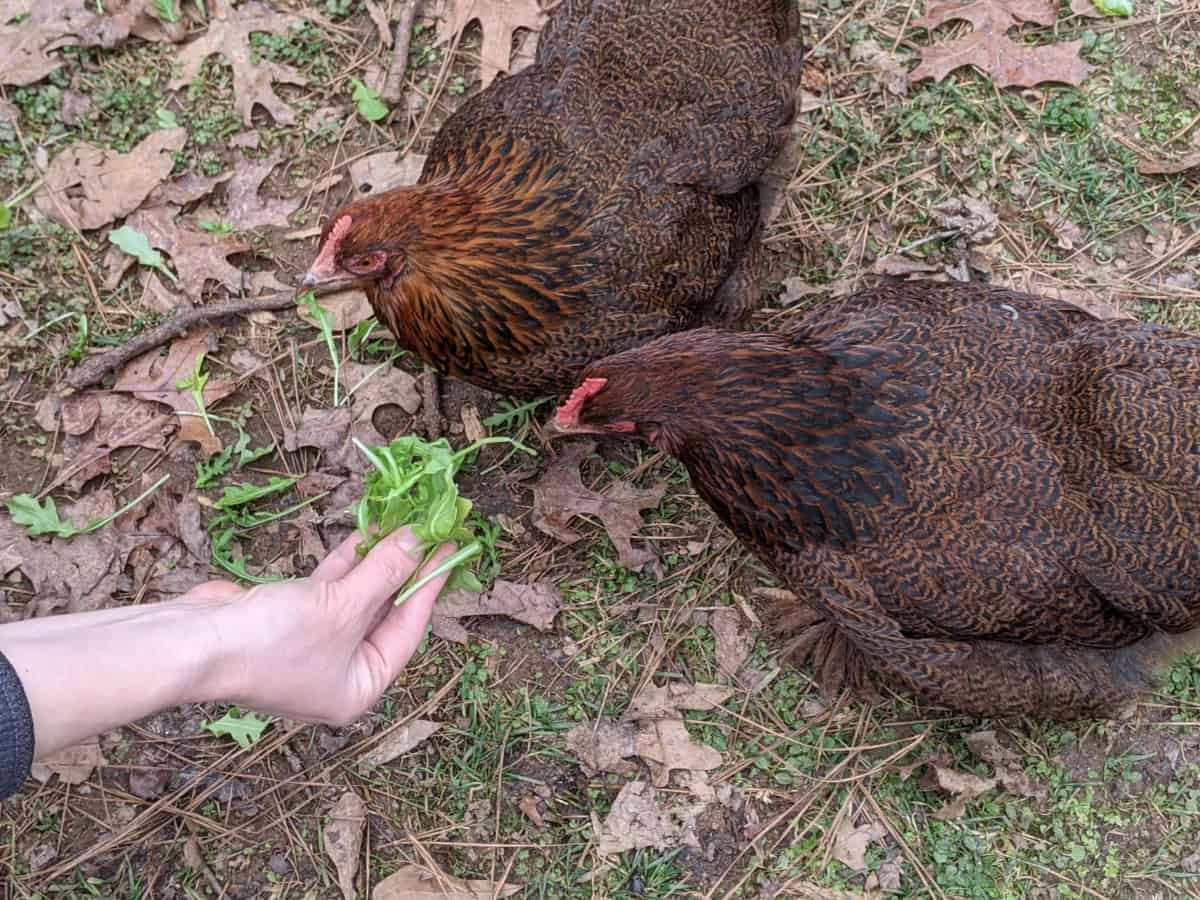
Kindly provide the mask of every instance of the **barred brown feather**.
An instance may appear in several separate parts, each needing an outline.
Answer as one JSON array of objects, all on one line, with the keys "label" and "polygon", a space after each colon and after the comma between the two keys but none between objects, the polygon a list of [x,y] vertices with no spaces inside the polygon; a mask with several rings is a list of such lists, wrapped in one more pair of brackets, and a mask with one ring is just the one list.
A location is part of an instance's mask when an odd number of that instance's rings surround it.
[{"label": "barred brown feather", "polygon": [[[402,344],[444,371],[485,387],[515,395],[538,395],[567,389],[588,361],[714,317],[737,317],[757,302],[759,291],[739,267],[756,246],[759,199],[755,182],[777,152],[792,116],[801,58],[795,0],[563,0],[553,10],[541,37],[534,67],[497,81],[454,113],[435,137],[419,184],[347,204],[330,219],[317,259],[387,258],[377,265],[338,273],[363,279],[373,308]],[[331,225],[346,219],[351,223],[335,235]]]},{"label": "barred brown feather", "polygon": [[975,285],[887,285],[818,309],[785,334],[735,334],[703,329],[675,335],[592,364],[583,375],[605,381],[573,414],[579,429],[605,431],[611,422],[630,423],[686,464],[696,489],[736,534],[776,571],[812,615],[791,616],[795,628],[833,627],[842,645],[833,649],[828,634],[798,641],[800,650],[844,653],[834,681],[865,668],[879,684],[909,689],[932,702],[977,714],[1033,714],[1060,718],[1104,712],[1148,682],[1161,652],[1177,653],[1184,645],[1172,637],[1200,627],[1200,338],[1129,321],[1100,321],[1067,304]]}]

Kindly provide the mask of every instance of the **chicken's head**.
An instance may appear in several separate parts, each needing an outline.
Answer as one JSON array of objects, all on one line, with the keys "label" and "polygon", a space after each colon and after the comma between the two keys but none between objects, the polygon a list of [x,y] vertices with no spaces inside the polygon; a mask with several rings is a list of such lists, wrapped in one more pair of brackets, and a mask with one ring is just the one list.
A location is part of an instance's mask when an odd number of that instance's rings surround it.
[{"label": "chicken's head", "polygon": [[311,288],[321,285],[348,284],[366,281],[381,281],[389,290],[406,269],[407,259],[402,247],[392,238],[390,230],[378,227],[378,219],[366,205],[346,207],[334,215],[326,225],[321,236],[318,253],[302,282],[303,288]]}]

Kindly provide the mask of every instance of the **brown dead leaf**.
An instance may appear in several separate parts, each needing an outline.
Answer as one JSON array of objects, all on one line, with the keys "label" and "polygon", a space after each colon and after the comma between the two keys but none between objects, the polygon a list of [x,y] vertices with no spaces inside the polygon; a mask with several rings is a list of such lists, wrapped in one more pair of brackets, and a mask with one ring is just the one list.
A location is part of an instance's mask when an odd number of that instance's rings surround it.
[{"label": "brown dead leaf", "polygon": [[[340,291],[317,298],[318,305],[332,316],[332,327],[335,332],[347,331],[374,315],[366,294],[361,289],[353,288],[348,290]],[[298,314],[302,319],[315,327],[319,326],[306,306],[298,306]]]},{"label": "brown dead leaf", "polygon": [[999,223],[999,217],[990,204],[985,201],[963,195],[947,199],[934,207],[935,219],[942,228],[958,231],[972,243],[985,243],[995,238]]},{"label": "brown dead leaf", "polygon": [[1177,160],[1142,160],[1138,166],[1138,171],[1145,175],[1174,175],[1200,168],[1200,151],[1184,156]]},{"label": "brown dead leaf", "polygon": [[876,260],[872,265],[871,270],[874,274],[898,277],[906,277],[912,275],[927,275],[941,271],[940,267],[923,261],[910,259],[903,256],[893,254]]},{"label": "brown dead leaf", "polygon": [[25,15],[17,25],[0,25],[0,84],[23,86],[40,81],[64,64],[65,58],[54,52],[68,46],[115,48],[132,33],[148,41],[181,41],[188,31],[185,22],[163,23],[149,13],[150,0],[112,0],[101,7],[86,0],[68,0],[56,3],[33,2],[29,0],[9,0],[0,11],[0,24]]},{"label": "brown dead leaf", "polygon": [[1082,16],[1089,18],[1105,18],[1104,13],[1100,11],[1093,0],[1071,0],[1070,7],[1072,14]]},{"label": "brown dead leaf", "polygon": [[209,0],[209,27],[203,36],[185,46],[177,55],[176,61],[181,74],[167,85],[170,90],[177,90],[192,83],[199,73],[204,61],[212,54],[222,54],[233,68],[235,108],[248,128],[252,125],[253,106],[260,105],[282,126],[295,123],[295,112],[274,92],[274,82],[302,86],[308,83],[306,78],[297,70],[289,66],[254,57],[249,42],[250,35],[255,32],[286,34],[291,26],[303,23],[304,19],[295,14],[278,12],[254,0],[233,8],[224,0]]},{"label": "brown dead leaf", "polygon": [[664,807],[656,790],[645,782],[636,781],[625,785],[618,795],[606,820],[601,824],[593,820],[597,852],[603,857],[641,848],[671,849],[684,846],[695,848],[700,846],[696,831],[696,821],[705,808],[705,803],[685,803]]},{"label": "brown dead leaf", "polygon": [[616,722],[605,717],[593,722],[585,722],[570,730],[566,736],[567,746],[587,771],[604,771],[631,775],[638,768],[628,760],[633,757],[640,757],[650,769],[653,782],[660,787],[668,784],[672,770],[705,771],[719,767],[722,763],[722,754],[707,745],[694,741],[681,719],[650,719],[639,722]]},{"label": "brown dead leaf", "polygon": [[[250,244],[234,234],[211,233],[194,226],[189,218],[176,221],[179,211],[177,207],[165,205],[141,209],[126,219],[127,225],[145,234],[152,246],[169,254],[171,266],[178,276],[178,287],[189,297],[199,300],[208,281],[215,281],[233,294],[252,296],[257,293],[287,289],[271,277],[261,285],[241,269],[228,262],[228,257],[251,250]],[[131,257],[115,249],[107,258],[108,270],[106,284],[115,287],[121,276],[134,262]],[[159,278],[156,274],[144,271],[146,278]]]},{"label": "brown dead leaf", "polygon": [[482,29],[483,37],[479,52],[481,65],[481,86],[486,88],[501,70],[516,73],[510,62],[514,31],[520,29],[540,31],[547,17],[538,0],[448,0],[445,16],[438,24],[436,44],[447,44],[473,21],[478,19]]},{"label": "brown dead leaf", "polygon": [[1086,243],[1086,235],[1080,227],[1057,211],[1048,211],[1044,216],[1044,223],[1054,237],[1058,248],[1069,251]]},{"label": "brown dead leaf", "polygon": [[[61,540],[31,539],[6,517],[0,517],[0,557],[8,565],[14,556],[19,557],[19,567],[34,586],[35,598],[30,601],[33,615],[45,615],[64,609],[69,612],[84,612],[106,607],[117,588],[129,549],[116,529],[105,529],[71,538],[68,552]],[[118,508],[115,499],[109,490],[97,490],[70,504],[59,504],[60,515],[80,526],[93,519],[105,518]]]},{"label": "brown dead leaf", "polygon": [[429,738],[441,728],[441,723],[420,719],[415,719],[398,728],[391,731],[373,748],[360,756],[357,762],[359,768],[368,771],[378,766],[391,762],[415,748]]},{"label": "brown dead leaf", "polygon": [[739,671],[749,656],[753,643],[751,635],[741,627],[742,615],[735,607],[723,607],[714,611],[710,617],[710,626],[714,632],[716,643],[716,658],[719,671],[729,680],[735,679]]},{"label": "brown dead leaf", "polygon": [[344,404],[335,408],[306,407],[297,428],[285,430],[284,447],[291,452],[305,445],[323,450],[326,463],[356,472],[364,472],[370,466],[353,444],[354,438],[369,446],[387,442],[372,423],[377,409],[387,405],[398,405],[411,415],[419,409],[422,399],[414,377],[391,365],[370,366],[346,361],[341,369]]},{"label": "brown dead leaf", "polygon": [[855,827],[848,817],[843,817],[835,834],[832,853],[834,858],[856,872],[862,872],[867,868],[866,852],[870,844],[879,840],[887,834],[886,828],[877,821]]},{"label": "brown dead leaf", "polygon": [[965,813],[967,805],[976,798],[994,789],[997,784],[996,779],[980,777],[970,773],[964,773],[935,763],[930,765],[932,771],[930,780],[923,787],[940,789],[955,796],[954,799],[932,814],[934,818],[945,821],[961,818]]},{"label": "brown dead leaf", "polygon": [[[180,420],[179,440],[198,442],[203,456],[208,457],[223,449],[221,440],[210,432],[199,412],[190,389],[178,388],[179,381],[192,377],[199,359],[209,352],[213,333],[208,330],[195,330],[190,334],[173,342],[166,357],[161,357],[157,351],[151,351],[133,360],[122,370],[113,386],[114,391],[131,393],[140,399],[163,403],[174,409]],[[207,409],[236,390],[237,384],[234,380],[210,380],[203,391],[203,399]]]},{"label": "brown dead leaf", "polygon": [[364,6],[375,27],[381,44],[386,48],[390,48],[393,42],[388,15],[385,10],[372,0],[364,0]]},{"label": "brown dead leaf", "polygon": [[540,530],[566,544],[575,543],[583,537],[581,533],[568,527],[568,523],[577,515],[591,515],[599,518],[617,550],[620,564],[629,569],[638,570],[656,558],[652,552],[633,548],[631,538],[642,524],[641,511],[657,507],[665,491],[664,485],[642,490],[627,482],[617,481],[600,493],[583,486],[579,465],[595,450],[595,442],[582,441],[569,444],[534,486],[533,524]]},{"label": "brown dead leaf", "polygon": [[372,900],[493,900],[512,896],[522,890],[522,885],[481,880],[465,880],[457,878],[439,870],[434,871],[426,867],[408,864],[378,883],[371,892]]},{"label": "brown dead leaf", "polygon": [[150,193],[145,202],[147,207],[166,205],[183,207],[207,196],[219,185],[229,181],[235,173],[231,170],[214,176],[203,176],[191,171],[173,180],[163,182]]},{"label": "brown dead leaf", "polygon": [[267,226],[288,227],[288,218],[304,201],[303,195],[287,198],[263,198],[260,192],[263,183],[284,159],[280,153],[263,160],[242,160],[237,164],[235,173],[228,187],[228,197],[227,213],[229,221],[239,230],[251,230]]},{"label": "brown dead leaf", "polygon": [[907,96],[909,83],[907,70],[902,59],[897,53],[884,49],[876,40],[868,39],[852,44],[850,52],[850,56],[853,61],[861,63],[871,69],[881,87],[889,93],[899,97]]},{"label": "brown dead leaf", "polygon": [[354,885],[361,857],[361,851],[366,823],[366,808],[363,800],[352,790],[346,790],[329,813],[330,819],[323,832],[325,849],[335,866],[339,885],[345,900],[355,900],[356,892]]},{"label": "brown dead leaf", "polygon": [[1080,57],[1081,40],[1043,46],[1031,46],[1015,42],[1006,35],[1009,30],[1021,23],[1035,23],[1047,27],[1056,22],[1055,6],[1048,0],[975,0],[967,3],[945,2],[932,5],[924,17],[913,21],[914,25],[931,31],[948,21],[958,19],[970,22],[975,28],[969,35],[946,43],[921,49],[921,63],[908,75],[913,82],[928,78],[940,81],[960,67],[972,65],[992,78],[997,87],[1030,87],[1047,82],[1059,82],[1080,86],[1087,78],[1093,68]]},{"label": "brown dead leaf", "polygon": [[544,802],[536,796],[532,794],[527,794],[522,796],[518,803],[518,807],[523,814],[533,823],[535,827],[540,829],[545,827],[545,822],[543,812]]},{"label": "brown dead leaf", "polygon": [[669,681],[660,686],[651,682],[633,699],[623,717],[626,721],[668,717],[678,718],[681,710],[705,711],[719,707],[732,695],[733,689],[722,685],[710,684],[692,684],[675,681]]},{"label": "brown dead leaf", "polygon": [[1025,773],[1020,767],[1020,758],[1018,754],[1000,745],[995,732],[990,729],[969,734],[963,739],[968,748],[975,756],[993,766],[997,781],[1009,792],[1031,799],[1044,800],[1048,799],[1048,788]]},{"label": "brown dead leaf", "polygon": [[552,628],[554,620],[562,605],[561,594],[556,586],[548,582],[525,585],[499,579],[486,591],[476,594],[465,591],[453,591],[441,598],[435,607],[432,622],[433,633],[444,639],[461,644],[467,643],[467,633],[460,620],[467,617],[487,615],[501,615],[531,625],[544,633]]},{"label": "brown dead leaf", "polygon": [[155,187],[169,175],[174,165],[174,153],[182,148],[187,138],[186,128],[153,131],[127,154],[102,149],[87,143],[73,144],[54,158],[47,169],[43,187],[36,196],[35,204],[42,213],[59,224],[82,230],[100,228],[137,209]]},{"label": "brown dead leaf", "polygon": [[32,764],[31,775],[41,783],[46,783],[52,775],[57,774],[63,783],[73,785],[82,784],[89,779],[96,768],[108,764],[101,751],[98,737],[93,737],[80,744],[64,749]]},{"label": "brown dead leaf", "polygon": [[356,192],[361,195],[382,193],[394,187],[405,186],[416,184],[424,167],[426,156],[418,153],[410,153],[402,157],[394,151],[387,151],[366,156],[349,165],[349,171],[352,183]]}]

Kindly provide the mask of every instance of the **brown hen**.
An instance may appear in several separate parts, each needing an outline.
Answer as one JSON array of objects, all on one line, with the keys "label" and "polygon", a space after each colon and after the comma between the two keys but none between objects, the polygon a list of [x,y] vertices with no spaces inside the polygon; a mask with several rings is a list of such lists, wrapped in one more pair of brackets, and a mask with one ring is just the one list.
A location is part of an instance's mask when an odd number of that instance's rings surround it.
[{"label": "brown hen", "polygon": [[1031,714],[1054,718],[1105,713],[1151,681],[1155,668],[1188,647],[1200,622],[1200,338],[1129,321],[1102,321],[1066,304],[974,285],[907,284],[873,289],[814,312],[785,334],[733,334],[700,328],[595,363],[556,419],[560,430],[640,435],[682,460],[698,492],[725,522],[793,591],[798,602],[780,624],[800,633],[799,649],[818,653],[818,668],[831,688],[847,681],[908,689],[933,703],[980,715]]},{"label": "brown hen", "polygon": [[776,154],[791,118],[801,58],[795,0],[564,0],[555,7],[541,36],[534,66],[496,82],[459,108],[435,137],[418,184],[350,203],[331,216],[305,284],[363,281],[374,311],[402,345],[445,372],[511,396],[534,396],[569,389],[586,363],[669,332],[745,312],[758,294],[740,266],[757,246],[759,196],[756,180]]}]

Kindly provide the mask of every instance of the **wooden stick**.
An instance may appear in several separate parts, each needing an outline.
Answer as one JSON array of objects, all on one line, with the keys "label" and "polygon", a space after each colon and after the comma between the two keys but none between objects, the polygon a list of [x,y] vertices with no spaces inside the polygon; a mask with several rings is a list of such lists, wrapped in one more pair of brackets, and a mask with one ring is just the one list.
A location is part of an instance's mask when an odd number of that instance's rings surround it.
[{"label": "wooden stick", "polygon": [[393,41],[393,56],[380,97],[389,104],[397,104],[403,96],[404,81],[410,48],[413,26],[420,0],[401,0],[402,4],[398,20],[395,26]]},{"label": "wooden stick", "polygon": [[296,294],[292,292],[282,292],[257,298],[234,300],[197,307],[183,312],[118,347],[85,361],[70,372],[65,379],[64,397],[97,383],[108,373],[118,368],[134,358],[183,334],[196,325],[225,317],[263,311],[278,311],[296,306]]}]

